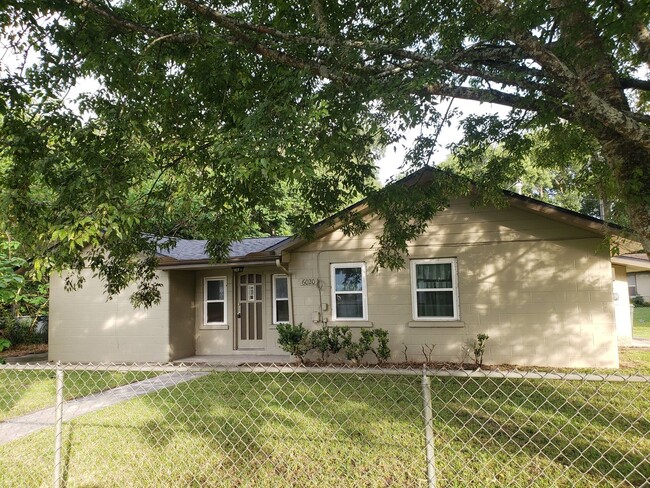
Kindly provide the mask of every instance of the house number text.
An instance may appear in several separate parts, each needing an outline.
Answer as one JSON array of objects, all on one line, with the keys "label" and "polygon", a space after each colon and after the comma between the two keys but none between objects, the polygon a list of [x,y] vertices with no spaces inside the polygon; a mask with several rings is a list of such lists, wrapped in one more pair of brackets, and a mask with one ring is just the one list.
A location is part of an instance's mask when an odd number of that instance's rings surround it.
[{"label": "house number text", "polygon": [[301,284],[303,286],[313,286],[317,285],[317,279],[313,278],[304,278],[306,279],[302,279]]}]

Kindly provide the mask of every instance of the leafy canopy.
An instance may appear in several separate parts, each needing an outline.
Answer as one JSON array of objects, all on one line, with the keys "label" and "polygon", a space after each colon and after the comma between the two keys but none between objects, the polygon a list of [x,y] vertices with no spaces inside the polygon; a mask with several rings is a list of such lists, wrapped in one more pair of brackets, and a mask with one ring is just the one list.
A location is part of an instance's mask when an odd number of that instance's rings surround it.
[{"label": "leafy canopy", "polygon": [[[410,169],[429,164],[440,126],[456,114],[439,109],[442,96],[511,106],[509,117],[469,115],[463,122],[464,140],[455,153],[466,165],[483,159],[486,146],[498,145],[503,153],[489,161],[491,174],[507,174],[531,150],[531,132],[544,131],[549,153],[563,154],[570,145],[594,148],[605,163],[596,176],[612,179],[612,191],[619,195],[636,236],[650,250],[650,83],[645,74],[650,61],[649,0],[583,1],[416,0],[355,3],[324,0],[275,2],[176,0],[166,1],[10,0],[0,14],[4,43],[17,52],[30,52],[37,60],[22,70],[4,71],[0,80],[2,156],[10,162],[2,181],[3,200],[18,239],[31,247],[44,266],[81,268],[84,248],[93,245],[90,262],[113,294],[135,279],[141,289],[136,301],[150,303],[158,297],[154,278],[155,248],[151,236],[143,236],[144,222],[167,222],[179,206],[191,209],[214,257],[223,258],[230,240],[243,238],[250,213],[271,207],[282,184],[297,194],[307,211],[294,213],[298,230],[306,230],[312,215],[325,215],[342,206],[351,195],[370,194],[369,202],[386,221],[377,256],[379,266],[403,266],[405,243],[425,230],[427,220],[454,195],[468,190],[443,180],[430,190],[378,192],[370,183],[378,155],[375,149],[400,139],[405,130],[419,126],[422,131],[406,159]],[[74,103],[64,99],[70,88],[86,77],[99,81],[100,90],[80,96]],[[162,224],[153,231],[153,239],[170,227]],[[350,231],[364,227],[353,220]],[[193,203],[187,195],[201,195]]]}]

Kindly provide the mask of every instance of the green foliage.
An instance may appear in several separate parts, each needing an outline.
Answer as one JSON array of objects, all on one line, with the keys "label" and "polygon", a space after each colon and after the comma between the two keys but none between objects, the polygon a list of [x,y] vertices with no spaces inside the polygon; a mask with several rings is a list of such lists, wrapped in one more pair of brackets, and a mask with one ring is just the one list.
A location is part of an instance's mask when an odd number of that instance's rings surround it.
[{"label": "green foliage", "polygon": [[343,346],[342,343],[349,330],[347,327],[329,327],[325,326],[320,329],[312,332],[310,338],[310,343],[320,354],[323,362],[328,354],[335,354],[339,352]]},{"label": "green foliage", "polygon": [[363,336],[357,341],[352,340],[352,331],[347,331],[342,342],[343,349],[346,359],[356,364],[361,364],[364,356],[369,350],[369,345],[366,340],[364,340]]},{"label": "green foliage", "polygon": [[642,295],[637,295],[630,298],[630,303],[636,307],[648,307],[649,305],[644,299]]},{"label": "green foliage", "polygon": [[[366,349],[374,354],[379,365],[382,365],[390,359],[391,352],[388,346],[389,339],[388,336],[388,331],[380,328],[378,329],[363,329],[361,332],[361,341]],[[376,339],[377,346],[373,347]]]},{"label": "green foliage", "polygon": [[0,338],[0,352],[1,352],[7,349],[11,346],[11,341],[5,338],[1,337]]},{"label": "green foliage", "polygon": [[31,344],[39,344],[47,342],[47,332],[37,332],[36,327],[36,319],[30,319],[26,320],[16,317],[5,311],[0,316],[0,326],[2,329],[2,335],[14,345]]},{"label": "green foliage", "polygon": [[310,332],[301,324],[296,325],[292,324],[278,324],[277,329],[279,336],[278,343],[283,350],[298,358],[301,364],[304,360],[304,356],[313,348],[310,341]]},{"label": "green foliage", "polygon": [[[477,202],[494,201],[493,189],[506,178],[522,174],[525,165],[554,171],[553,188],[583,177],[606,196],[616,196],[639,239],[650,250],[650,130],[648,115],[650,92],[645,73],[649,48],[642,34],[648,25],[647,2],[561,2],[555,9],[540,1],[480,2],[465,0],[418,2],[388,1],[357,6],[346,2],[319,3],[211,2],[61,2],[9,0],[0,14],[2,43],[16,54],[15,68],[0,79],[0,202],[12,235],[26,247],[37,277],[55,269],[82,269],[85,247],[93,246],[90,264],[112,296],[133,281],[140,289],[132,301],[148,305],[159,300],[159,284],[155,283],[156,240],[164,235],[207,238],[213,258],[223,261],[230,242],[252,234],[283,233],[288,227],[307,236],[314,220],[333,214],[359,196],[370,194],[369,205],[386,222],[376,250],[376,265],[393,269],[404,265],[409,241],[423,234],[431,217],[457,195],[471,195]],[[463,140],[453,150],[463,166],[482,165],[490,147],[500,149],[490,157],[475,188],[461,180],[422,183],[419,172],[406,188],[377,192],[373,177],[381,148],[404,140],[407,130],[419,130],[404,162],[407,172],[431,165],[440,129],[460,113],[439,108],[440,96],[499,104],[511,108],[507,116],[470,114],[462,120]],[[71,98],[67,94],[84,79],[94,79],[100,88]],[[341,216],[349,233],[366,228],[359,218]],[[543,173],[533,187],[547,188]],[[70,280],[71,288],[81,284],[78,275]],[[560,203],[575,206],[574,198]]]},{"label": "green foliage", "polygon": [[15,241],[0,240],[0,304],[13,303],[16,298],[25,281],[24,277],[15,271],[25,265],[25,259],[15,256],[15,252],[19,246],[19,243]]},{"label": "green foliage", "polygon": [[0,235],[0,313],[12,315],[25,315],[34,316],[41,315],[48,302],[49,285],[47,277],[37,276],[29,269],[29,263],[22,254],[24,250],[19,242],[10,238],[10,234],[6,233]]}]

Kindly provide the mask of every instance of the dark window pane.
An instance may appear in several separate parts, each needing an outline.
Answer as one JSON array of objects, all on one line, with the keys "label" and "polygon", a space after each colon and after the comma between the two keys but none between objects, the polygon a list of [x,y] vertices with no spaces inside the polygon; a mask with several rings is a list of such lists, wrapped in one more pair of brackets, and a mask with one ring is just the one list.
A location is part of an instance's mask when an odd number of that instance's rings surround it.
[{"label": "dark window pane", "polygon": [[212,303],[207,303],[207,322],[210,323],[218,322],[219,324],[224,322],[224,302],[214,302]]},{"label": "dark window pane", "polygon": [[449,291],[426,291],[424,292],[417,292],[417,307],[418,317],[454,317],[453,299],[453,292]]},{"label": "dark window pane", "polygon": [[211,280],[207,282],[207,300],[224,300],[224,284],[223,280]]},{"label": "dark window pane", "polygon": [[289,322],[289,304],[288,300],[276,300],[276,322]]},{"label": "dark window pane", "polygon": [[255,340],[255,304],[249,301],[248,306],[248,334],[249,340]]},{"label": "dark window pane", "polygon": [[360,267],[352,267],[350,268],[339,268],[335,269],[335,291],[362,291],[362,271]]},{"label": "dark window pane", "polygon": [[275,296],[280,299],[284,298],[288,298],[288,279],[285,277],[275,277]]},{"label": "dark window pane", "polygon": [[262,304],[263,303],[260,302],[256,303],[256,332],[257,334],[256,339],[259,340],[263,339],[263,334],[262,329],[263,331],[262,318]]},{"label": "dark window pane", "polygon": [[337,318],[363,318],[363,308],[362,293],[356,294],[340,294],[336,295],[336,304]]},{"label": "dark window pane", "polygon": [[255,299],[257,300],[261,300],[262,298],[262,285],[256,285],[256,294]]},{"label": "dark window pane", "polygon": [[247,337],[247,328],[246,324],[248,323],[247,311],[247,307],[245,303],[240,309],[241,311],[240,327],[241,335],[241,339],[246,341]]},{"label": "dark window pane", "polygon": [[416,286],[419,289],[452,288],[452,267],[451,263],[440,263],[438,264],[416,264],[416,277],[417,281]]},{"label": "dark window pane", "polygon": [[262,275],[260,274],[256,274],[255,277],[255,282],[258,283],[262,283]]},{"label": "dark window pane", "polygon": [[248,275],[241,275],[240,278],[240,282],[241,284],[245,284],[247,283],[247,279]]}]

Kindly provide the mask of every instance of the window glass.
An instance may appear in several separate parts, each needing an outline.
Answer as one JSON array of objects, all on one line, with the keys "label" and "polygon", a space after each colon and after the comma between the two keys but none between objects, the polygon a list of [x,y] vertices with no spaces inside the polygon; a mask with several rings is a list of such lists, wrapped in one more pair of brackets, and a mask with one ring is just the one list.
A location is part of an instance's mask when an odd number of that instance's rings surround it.
[{"label": "window glass", "polygon": [[363,309],[362,294],[338,294],[336,297],[336,314],[338,318],[363,318]]},{"label": "window glass", "polygon": [[342,320],[346,319],[359,320],[363,320],[367,319],[367,293],[365,281],[365,263],[350,263],[348,264],[332,264],[331,272],[332,286],[333,320]]},{"label": "window glass", "polygon": [[273,295],[274,299],[273,320],[274,323],[288,323],[290,320],[289,312],[290,308],[289,303],[289,284],[287,276],[278,275],[273,278],[273,288],[274,286]]},{"label": "window glass", "polygon": [[276,277],[275,280],[276,289],[275,290],[275,294],[276,298],[280,299],[284,299],[288,298],[288,288],[287,277]]},{"label": "window glass", "polygon": [[224,302],[207,302],[207,323],[224,323]]},{"label": "window glass", "polygon": [[452,288],[452,268],[451,263],[443,263],[441,264],[420,264],[416,266],[417,282],[417,289],[424,289]]},{"label": "window glass", "polygon": [[223,280],[209,280],[207,283],[207,300],[224,300],[224,284]]},{"label": "window glass", "polygon": [[414,318],[424,320],[458,319],[458,307],[456,265],[456,259],[447,258],[442,259],[412,260],[411,265],[413,312]]},{"label": "window glass", "polygon": [[288,300],[278,300],[276,303],[276,323],[280,323],[289,322],[289,304]]},{"label": "window glass", "polygon": [[362,272],[360,267],[355,267],[351,268],[337,268],[335,271],[335,275],[336,291],[362,291]]},{"label": "window glass", "polygon": [[218,325],[226,324],[226,282],[224,278],[209,278],[205,280],[204,291],[204,324],[209,325],[220,324]]}]

